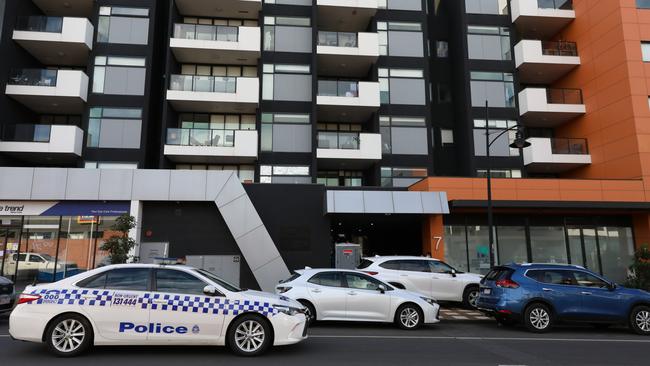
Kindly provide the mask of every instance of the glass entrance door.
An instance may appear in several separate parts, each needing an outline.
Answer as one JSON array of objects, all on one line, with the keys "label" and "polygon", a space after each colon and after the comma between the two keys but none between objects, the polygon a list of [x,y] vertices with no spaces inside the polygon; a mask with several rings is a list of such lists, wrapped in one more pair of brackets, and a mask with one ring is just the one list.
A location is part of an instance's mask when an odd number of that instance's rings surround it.
[{"label": "glass entrance door", "polygon": [[599,245],[596,230],[595,228],[583,227],[568,227],[567,232],[569,241],[570,259],[570,263],[582,266],[597,273],[602,273],[601,265],[600,264]]}]

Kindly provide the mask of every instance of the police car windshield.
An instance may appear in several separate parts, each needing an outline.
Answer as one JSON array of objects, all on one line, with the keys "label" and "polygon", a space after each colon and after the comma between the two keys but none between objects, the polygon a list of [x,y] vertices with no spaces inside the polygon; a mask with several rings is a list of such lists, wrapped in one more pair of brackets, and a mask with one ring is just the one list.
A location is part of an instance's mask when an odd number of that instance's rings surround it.
[{"label": "police car windshield", "polygon": [[202,269],[195,269],[196,272],[208,278],[223,287],[229,291],[234,292],[239,292],[243,291],[243,290],[234,285],[231,284],[223,280],[210,272],[207,271]]}]

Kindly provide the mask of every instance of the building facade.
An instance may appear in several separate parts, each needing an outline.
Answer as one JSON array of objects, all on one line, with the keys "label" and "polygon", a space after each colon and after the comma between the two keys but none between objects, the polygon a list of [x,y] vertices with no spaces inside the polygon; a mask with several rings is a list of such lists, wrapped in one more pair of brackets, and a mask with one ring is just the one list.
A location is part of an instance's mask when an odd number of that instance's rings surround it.
[{"label": "building facade", "polygon": [[[490,265],[485,208],[487,171],[494,178],[496,262],[567,262],[583,265],[623,282],[635,248],[650,241],[646,120],[650,115],[645,68],[650,59],[650,35],[644,25],[650,22],[650,3],[643,0],[157,0],[0,0],[1,27],[0,94],[0,253],[2,273],[20,281],[51,280],[107,263],[100,244],[114,233],[110,228],[120,214],[129,213],[138,220],[132,235],[140,245],[135,255],[146,261],[158,256],[182,257],[216,271],[237,264],[241,274],[232,280],[246,286],[266,288],[296,267],[333,265],[336,242],[360,243],[364,254],[434,255],[465,271],[486,272]],[[519,126],[532,146],[522,149],[510,148]],[[230,201],[217,202],[222,192]]]}]

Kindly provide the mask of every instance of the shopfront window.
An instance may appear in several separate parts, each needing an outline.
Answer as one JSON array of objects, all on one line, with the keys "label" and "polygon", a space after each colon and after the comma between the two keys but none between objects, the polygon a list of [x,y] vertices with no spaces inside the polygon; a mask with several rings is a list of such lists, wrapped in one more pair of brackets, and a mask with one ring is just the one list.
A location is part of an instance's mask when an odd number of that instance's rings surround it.
[{"label": "shopfront window", "polygon": [[525,229],[525,226],[499,226],[497,229],[497,239],[498,261],[500,264],[515,263],[522,263],[527,262],[528,258]]},{"label": "shopfront window", "polygon": [[489,232],[487,226],[468,226],[467,231],[467,237],[469,261],[469,268],[470,272],[485,274],[489,271],[490,267],[489,240],[488,236]]},{"label": "shopfront window", "polygon": [[465,225],[455,225],[453,226],[445,226],[445,261],[453,267],[465,272],[469,270],[467,257],[466,230]]},{"label": "shopfront window", "polygon": [[632,262],[634,257],[634,245],[631,228],[615,227],[598,227],[597,232],[600,249],[600,255],[602,266],[602,274],[611,280],[618,282],[625,282],[627,275],[629,266]]},{"label": "shopfront window", "polygon": [[552,226],[534,227],[533,225],[530,229],[532,257],[532,261],[538,263],[568,263],[564,227],[560,226]]}]

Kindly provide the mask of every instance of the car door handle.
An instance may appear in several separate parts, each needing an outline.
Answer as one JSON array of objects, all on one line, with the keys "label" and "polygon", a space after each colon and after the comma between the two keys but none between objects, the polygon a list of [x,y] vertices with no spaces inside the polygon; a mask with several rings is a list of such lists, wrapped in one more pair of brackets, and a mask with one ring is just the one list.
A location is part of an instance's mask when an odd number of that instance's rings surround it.
[{"label": "car door handle", "polygon": [[548,288],[542,288],[543,291],[548,292],[552,292],[555,290]]},{"label": "car door handle", "polygon": [[312,289],[311,291],[314,293],[320,293],[323,292],[319,289]]},{"label": "car door handle", "polygon": [[352,291],[347,293],[349,294],[348,295],[356,296],[358,294],[356,292]]},{"label": "car door handle", "polygon": [[401,277],[408,277],[408,275],[406,274],[400,274]]},{"label": "car door handle", "polygon": [[590,292],[584,291],[580,293],[583,295],[592,295],[592,293]]}]

